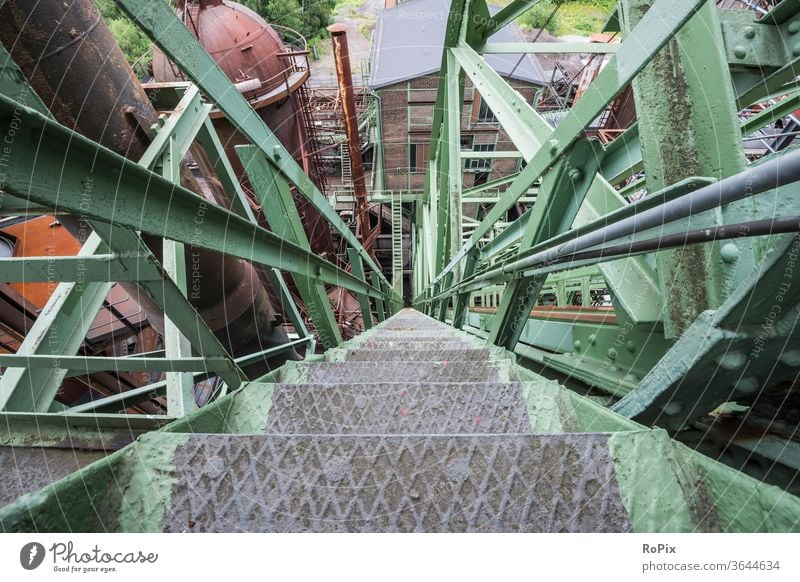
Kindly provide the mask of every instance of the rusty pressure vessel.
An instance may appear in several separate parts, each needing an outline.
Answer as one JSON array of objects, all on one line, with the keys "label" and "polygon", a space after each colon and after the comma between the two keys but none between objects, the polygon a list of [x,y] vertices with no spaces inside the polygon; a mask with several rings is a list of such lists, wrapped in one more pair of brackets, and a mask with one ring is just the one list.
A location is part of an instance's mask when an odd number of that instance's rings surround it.
[{"label": "rusty pressure vessel", "polygon": [[[0,5],[0,38],[35,90],[59,122],[73,130],[132,160],[139,160],[150,142],[149,129],[157,120],[157,114],[92,0],[7,0]],[[289,341],[286,334],[276,321],[265,290],[252,264],[246,261],[207,250],[186,246],[187,273],[196,274],[200,287],[199,292],[190,294],[190,301],[224,345],[235,355],[250,353]],[[199,182],[184,166],[181,173],[181,185],[217,203],[226,202],[215,179]],[[132,286],[129,292],[147,312],[149,321],[158,329],[164,317],[145,295]],[[247,371],[251,377],[298,355],[291,350],[278,359],[262,362]],[[206,164],[204,151],[194,146],[191,154],[202,170]],[[149,236],[146,241],[156,255],[161,256],[161,240]],[[77,233],[77,224],[74,220],[70,229]]]},{"label": "rusty pressure vessel", "polygon": [[[254,11],[240,4],[226,0],[179,0],[177,10],[178,16],[232,82],[238,86],[245,97],[283,145],[302,166],[304,158],[307,154],[308,140],[300,111],[302,105],[297,98],[298,92],[308,76],[307,56],[297,55],[300,61],[305,60],[305,67],[292,67],[291,51],[272,27]],[[329,224],[307,199],[301,196],[296,198],[297,207],[313,252],[335,262],[335,250]],[[239,181],[247,191],[251,190],[246,174],[235,152],[235,146],[250,143],[220,113],[212,113],[214,124]],[[180,71],[156,46],[153,56],[153,75],[157,82],[170,82],[187,80]],[[314,179],[312,168],[306,166],[306,171]]]}]

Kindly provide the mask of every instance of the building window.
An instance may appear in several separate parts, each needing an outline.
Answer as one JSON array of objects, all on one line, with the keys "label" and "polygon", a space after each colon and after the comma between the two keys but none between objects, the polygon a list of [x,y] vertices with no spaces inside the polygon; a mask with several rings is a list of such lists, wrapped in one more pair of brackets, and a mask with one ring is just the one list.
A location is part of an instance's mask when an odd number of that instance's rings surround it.
[{"label": "building window", "polygon": [[482,98],[478,92],[476,92],[474,102],[473,100],[471,115],[471,122],[473,125],[480,124],[494,124],[498,122],[492,111],[487,104]]},{"label": "building window", "polygon": [[485,123],[492,124],[497,122],[497,120],[493,113],[484,100],[480,99],[479,109],[478,114],[478,123]]},{"label": "building window", "polygon": [[[491,170],[491,163],[492,159],[468,159],[466,162],[466,170],[481,172],[487,172]],[[490,152],[495,151],[495,144],[475,144],[472,151],[479,152]]]},{"label": "building window", "polygon": [[409,150],[408,169],[409,173],[425,173],[427,166],[428,155],[429,149],[429,143],[421,144],[411,143],[409,146]]}]

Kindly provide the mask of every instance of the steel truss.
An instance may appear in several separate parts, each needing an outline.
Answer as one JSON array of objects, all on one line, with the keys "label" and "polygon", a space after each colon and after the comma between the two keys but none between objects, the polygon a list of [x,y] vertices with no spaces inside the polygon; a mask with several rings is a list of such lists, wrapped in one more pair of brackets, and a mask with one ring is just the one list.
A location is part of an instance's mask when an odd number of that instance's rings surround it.
[{"label": "steel truss", "polygon": [[[137,164],[56,123],[4,48],[0,47],[0,133],[14,135],[14,164],[4,168],[0,207],[2,215],[76,215],[87,221],[94,232],[76,256],[0,259],[0,282],[58,281],[58,287],[15,354],[0,355],[0,417],[8,430],[2,432],[2,444],[80,442],[91,448],[106,448],[118,435],[114,429],[147,430],[185,416],[196,407],[190,388],[198,380],[216,375],[224,382],[215,397],[240,388],[246,380],[242,367],[301,345],[311,354],[318,340],[328,347],[339,345],[341,338],[325,285],[343,287],[357,295],[366,327],[401,309],[401,299],[356,238],[297,163],[165,2],[122,0],[119,4],[193,83],[169,84],[159,91],[160,104],[170,100],[172,114],[163,119],[153,141]],[[234,359],[187,300],[184,245],[217,251],[263,265],[299,338],[288,343]],[[165,351],[126,357],[86,357],[77,355],[91,323],[115,281],[133,281],[165,314]],[[68,408],[54,400],[61,382],[67,377],[101,370],[166,372],[166,380]],[[350,270],[344,270],[312,253],[294,201],[293,195],[305,196],[349,245]],[[212,159],[233,210],[218,206],[179,185],[179,166],[189,148],[197,140]],[[259,227],[208,116],[216,108],[254,145],[242,146],[237,151],[272,229]],[[165,394],[168,414],[161,416],[121,413],[129,406]],[[283,279],[285,273],[292,275],[318,335],[309,333]],[[143,234],[164,238],[163,261],[158,261],[142,239]],[[89,182],[95,194],[88,205],[83,198]],[[202,217],[202,231],[195,229],[197,216]]]},{"label": "steel truss", "polygon": [[[800,281],[794,274],[800,241],[800,152],[787,146],[752,162],[744,156],[743,138],[793,113],[798,103],[800,4],[785,0],[765,14],[720,8],[702,0],[622,0],[606,29],[623,33],[621,45],[566,45],[563,50],[614,55],[555,128],[484,61],[483,54],[552,52],[562,45],[521,44],[501,45],[487,39],[539,1],[516,0],[491,17],[484,0],[453,0],[448,19],[414,259],[415,307],[514,351],[530,365],[574,378],[604,393],[615,410],[642,423],[662,426],[673,432],[696,429],[698,421],[725,403],[738,402],[756,411],[760,397],[778,390],[796,390],[800,360]],[[515,146],[526,166],[509,181],[488,215],[477,224],[464,220],[461,169],[465,156],[460,147],[465,76],[469,78]],[[708,450],[747,448],[745,469],[758,473],[751,462],[755,458],[778,467],[799,470],[796,426],[775,418],[781,436],[738,442],[736,436],[704,428]],[[608,144],[587,137],[587,130],[628,86],[632,87],[639,121]],[[537,200],[523,216],[506,225],[506,213],[537,183]],[[614,310],[593,321],[587,297],[608,297]],[[557,314],[543,316],[540,302],[545,291],[558,299]],[[777,469],[769,478],[787,487],[792,481]],[[644,188],[648,194],[631,204],[625,197]]]}]

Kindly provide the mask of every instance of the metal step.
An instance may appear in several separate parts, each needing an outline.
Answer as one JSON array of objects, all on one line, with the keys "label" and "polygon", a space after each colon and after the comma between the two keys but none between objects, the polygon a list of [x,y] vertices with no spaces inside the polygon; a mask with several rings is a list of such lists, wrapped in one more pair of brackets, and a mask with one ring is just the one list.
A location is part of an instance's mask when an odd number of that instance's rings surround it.
[{"label": "metal step", "polygon": [[105,456],[105,452],[56,448],[0,446],[0,507],[4,506],[26,493],[35,491],[60,479]]},{"label": "metal step", "polygon": [[[490,357],[491,351],[487,349],[403,349],[398,350],[384,349],[365,349],[344,350],[343,359],[348,362],[454,362],[485,361]],[[329,360],[335,359],[329,356]]]},{"label": "metal step", "polygon": [[372,382],[379,380],[386,382],[502,382],[516,379],[511,377],[509,366],[502,362],[484,362],[471,362],[466,366],[441,362],[343,362],[317,362],[305,364],[289,363],[279,378],[282,383],[309,383],[332,384]]},{"label": "metal step", "polygon": [[391,383],[387,384],[348,384],[335,386],[315,384],[280,384],[275,386],[266,429],[266,433],[289,434],[413,434],[530,433],[531,427],[520,383]]},{"label": "metal step", "polygon": [[385,339],[375,338],[362,343],[360,349],[370,350],[393,351],[413,350],[430,351],[455,350],[466,350],[475,349],[478,343],[467,340],[407,340]]},{"label": "metal step", "polygon": [[231,436],[195,434],[175,450],[171,500],[162,529],[167,532],[625,532],[632,528],[617,485],[605,435],[421,436]]}]

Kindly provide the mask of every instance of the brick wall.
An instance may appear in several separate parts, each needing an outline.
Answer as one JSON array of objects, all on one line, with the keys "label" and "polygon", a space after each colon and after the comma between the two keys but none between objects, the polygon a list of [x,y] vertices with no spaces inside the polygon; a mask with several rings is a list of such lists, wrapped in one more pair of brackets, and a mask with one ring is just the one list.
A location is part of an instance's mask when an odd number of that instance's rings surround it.
[{"label": "brick wall", "polygon": [[[424,185],[427,155],[431,132],[430,126],[438,81],[438,75],[433,74],[382,88],[377,91],[381,100],[381,119],[383,142],[384,180],[386,190],[421,190]],[[496,124],[485,124],[475,123],[477,108],[473,103],[474,91],[470,82],[467,78],[464,108],[462,114],[462,142],[477,144],[494,144],[497,151],[506,151],[515,149],[504,131]],[[481,176],[490,180],[498,179],[517,170],[517,160],[492,160],[488,176]],[[510,84],[521,93],[528,103],[532,102],[536,89],[533,85],[512,79]],[[464,189],[473,186],[477,172],[466,170],[463,175]],[[409,158],[412,153],[416,153],[416,163]]]}]

